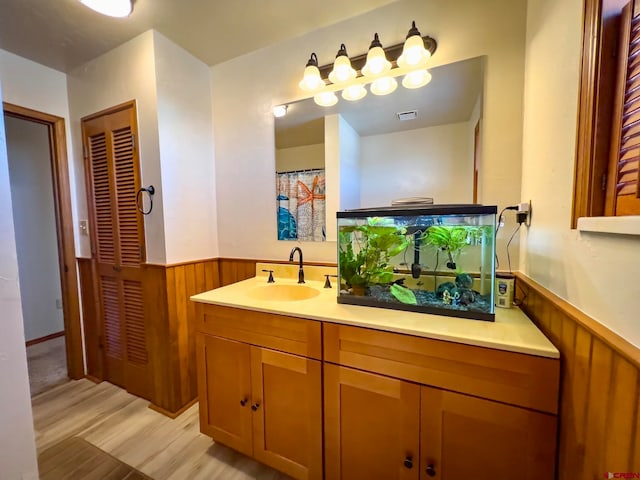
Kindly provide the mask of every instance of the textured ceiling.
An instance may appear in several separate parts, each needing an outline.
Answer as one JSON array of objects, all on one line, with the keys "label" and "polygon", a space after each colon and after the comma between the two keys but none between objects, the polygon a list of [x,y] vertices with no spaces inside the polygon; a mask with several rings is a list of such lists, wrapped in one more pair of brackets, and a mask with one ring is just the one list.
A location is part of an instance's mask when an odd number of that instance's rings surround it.
[{"label": "textured ceiling", "polygon": [[104,53],[145,31],[154,28],[207,64],[213,65],[277,42],[286,40],[397,1],[393,0],[325,0],[321,1],[289,0],[135,0],[133,13],[129,18],[121,19],[106,17],[93,12],[76,0],[0,0],[0,48],[64,72]]}]

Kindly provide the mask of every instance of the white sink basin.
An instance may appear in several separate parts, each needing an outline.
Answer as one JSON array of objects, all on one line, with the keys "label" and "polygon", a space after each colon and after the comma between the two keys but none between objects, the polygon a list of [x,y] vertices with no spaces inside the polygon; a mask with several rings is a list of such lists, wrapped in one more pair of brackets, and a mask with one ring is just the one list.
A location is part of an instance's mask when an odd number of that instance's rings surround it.
[{"label": "white sink basin", "polygon": [[255,299],[265,301],[296,301],[308,299],[318,296],[321,293],[316,289],[302,284],[294,285],[270,284],[257,287],[247,292],[247,295]]}]

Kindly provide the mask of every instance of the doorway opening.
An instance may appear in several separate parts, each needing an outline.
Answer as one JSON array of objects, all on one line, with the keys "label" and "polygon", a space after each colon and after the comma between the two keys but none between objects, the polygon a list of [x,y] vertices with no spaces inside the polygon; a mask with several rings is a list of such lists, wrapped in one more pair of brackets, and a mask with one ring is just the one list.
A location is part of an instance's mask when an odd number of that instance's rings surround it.
[{"label": "doorway opening", "polygon": [[3,103],[8,154],[10,179],[18,257],[21,296],[31,380],[33,372],[32,396],[63,380],[84,378],[84,370],[77,274],[64,119],[56,116],[10,104]]}]

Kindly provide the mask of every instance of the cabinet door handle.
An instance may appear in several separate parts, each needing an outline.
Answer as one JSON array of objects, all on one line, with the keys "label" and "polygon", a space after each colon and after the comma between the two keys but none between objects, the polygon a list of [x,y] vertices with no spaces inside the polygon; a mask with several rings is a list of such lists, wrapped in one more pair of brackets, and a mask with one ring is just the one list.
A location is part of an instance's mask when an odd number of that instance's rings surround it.
[{"label": "cabinet door handle", "polygon": [[260,404],[259,403],[255,403],[251,406],[251,410],[255,412],[256,411],[257,411],[260,406]]},{"label": "cabinet door handle", "polygon": [[244,407],[248,402],[248,400],[249,399],[245,398],[244,399],[240,401],[240,405]]},{"label": "cabinet door handle", "polygon": [[411,456],[407,456],[404,461],[404,465],[407,469],[411,469],[413,466],[413,461]]},{"label": "cabinet door handle", "polygon": [[433,464],[429,464],[426,468],[426,473],[429,477],[433,477],[436,475],[436,471],[434,466]]}]

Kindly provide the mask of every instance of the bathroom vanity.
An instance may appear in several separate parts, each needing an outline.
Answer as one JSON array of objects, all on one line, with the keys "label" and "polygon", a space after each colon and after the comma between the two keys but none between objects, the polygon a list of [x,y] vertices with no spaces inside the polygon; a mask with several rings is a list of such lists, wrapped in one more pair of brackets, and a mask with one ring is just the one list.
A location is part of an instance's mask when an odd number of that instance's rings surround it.
[{"label": "bathroom vanity", "polygon": [[[323,273],[336,270],[305,266],[307,284],[297,285],[297,267],[257,265],[257,277],[191,297],[197,304],[197,352],[201,431],[216,440],[298,479],[406,479],[477,480],[554,478],[559,380],[559,352],[518,309],[497,310],[494,323],[428,314],[337,304],[335,288],[325,290]],[[275,283],[268,285],[266,267],[275,270]]]}]

